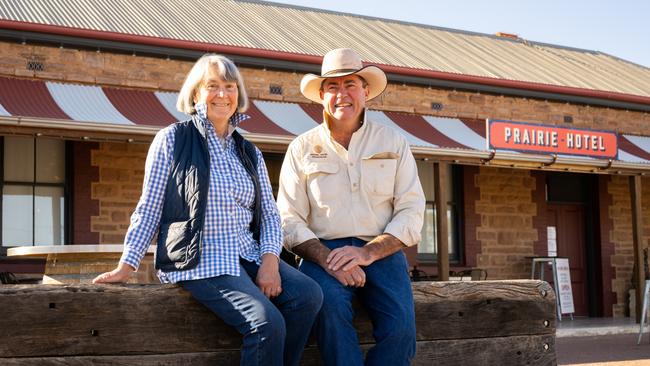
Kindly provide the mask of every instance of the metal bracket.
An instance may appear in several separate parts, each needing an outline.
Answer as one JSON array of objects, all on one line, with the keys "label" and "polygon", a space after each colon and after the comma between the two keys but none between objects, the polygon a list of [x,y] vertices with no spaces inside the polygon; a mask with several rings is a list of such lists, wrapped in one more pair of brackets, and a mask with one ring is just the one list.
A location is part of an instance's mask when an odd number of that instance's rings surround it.
[{"label": "metal bracket", "polygon": [[540,167],[541,168],[549,167],[550,166],[556,163],[558,157],[557,154],[552,154],[552,160],[550,162],[546,163],[542,163]]},{"label": "metal bracket", "polygon": [[485,165],[489,164],[489,162],[493,159],[494,159],[496,152],[496,150],[492,150],[491,149],[490,154],[487,158],[483,159],[481,159],[481,163]]}]

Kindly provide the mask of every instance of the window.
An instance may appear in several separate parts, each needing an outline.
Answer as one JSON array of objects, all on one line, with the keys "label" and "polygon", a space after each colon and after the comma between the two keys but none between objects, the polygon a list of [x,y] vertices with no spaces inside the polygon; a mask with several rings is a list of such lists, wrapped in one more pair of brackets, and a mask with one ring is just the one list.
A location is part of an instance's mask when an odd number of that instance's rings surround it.
[{"label": "window", "polygon": [[[418,247],[418,260],[421,262],[437,262],[436,217],[437,213],[435,207],[434,187],[435,183],[434,176],[434,166],[432,162],[418,161],[418,171],[425,195],[427,201],[424,216],[424,224],[422,230],[422,240]],[[462,206],[462,167],[449,164],[448,169],[447,176],[452,178],[447,181],[448,187],[447,207],[449,254],[450,262],[459,263],[461,258],[461,238],[460,221]]]},{"label": "window", "polygon": [[2,246],[47,245],[60,245],[65,243],[65,190],[66,186],[65,175],[65,142],[61,140],[8,136],[0,139],[2,159],[2,179],[0,183],[2,191],[2,207],[1,216]]}]

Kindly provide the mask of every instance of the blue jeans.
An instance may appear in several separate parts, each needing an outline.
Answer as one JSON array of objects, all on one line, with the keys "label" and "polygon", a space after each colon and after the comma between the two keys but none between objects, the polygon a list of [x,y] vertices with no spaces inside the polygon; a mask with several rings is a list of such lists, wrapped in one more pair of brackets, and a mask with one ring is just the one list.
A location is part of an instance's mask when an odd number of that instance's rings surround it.
[{"label": "blue jeans", "polygon": [[[374,365],[407,366],[415,355],[416,339],[413,295],[404,252],[400,251],[363,268],[366,275],[366,285],[360,288],[346,287],[315,263],[303,259],[299,269],[320,284],[324,296],[323,305],[318,315],[314,328],[320,352],[324,365],[356,366],[365,364],[356,331],[353,325],[354,311],[352,307],[352,298],[357,295],[371,319],[373,326],[373,333],[376,343],[368,352],[366,356],[365,365]],[[323,244],[332,249],[348,245],[363,246],[365,242],[355,237],[331,240],[320,240]]]},{"label": "blue jeans", "polygon": [[283,291],[280,295],[269,300],[254,283],[259,267],[256,263],[240,260],[241,276],[224,275],[205,279],[178,282],[182,287],[191,293],[193,297],[208,308],[225,322],[234,327],[243,335],[240,365],[298,366],[313,324],[322,303],[322,293],[317,283],[294,268],[281,261],[279,267]]}]

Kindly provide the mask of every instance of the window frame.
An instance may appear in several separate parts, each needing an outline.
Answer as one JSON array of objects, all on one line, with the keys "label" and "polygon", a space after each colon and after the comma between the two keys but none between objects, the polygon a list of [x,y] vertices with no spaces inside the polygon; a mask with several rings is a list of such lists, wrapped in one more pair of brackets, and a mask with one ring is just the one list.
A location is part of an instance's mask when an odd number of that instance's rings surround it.
[{"label": "window frame", "polygon": [[[36,191],[38,187],[50,187],[61,188],[63,193],[63,202],[64,206],[63,211],[62,223],[63,231],[63,240],[61,244],[53,244],[56,245],[65,245],[69,243],[69,235],[72,230],[70,216],[71,218],[71,180],[70,169],[72,156],[69,142],[64,140],[63,167],[64,170],[63,175],[64,179],[62,183],[41,183],[37,182],[37,142],[40,137],[22,135],[10,136],[2,135],[0,138],[0,192],[5,192],[4,191],[5,186],[31,187],[32,192],[31,196],[32,210],[32,238],[30,246],[36,246],[36,224],[35,215]],[[21,181],[5,181],[5,137],[32,138],[34,142],[33,147],[34,151],[33,172],[33,182]],[[3,240],[3,212],[0,210],[0,255],[4,256],[9,248],[16,247],[15,245],[7,246]],[[0,209],[4,206],[4,194],[0,193]],[[28,246],[26,243],[19,246]]]},{"label": "window frame", "polygon": [[[452,208],[452,226],[454,230],[451,234],[455,251],[449,253],[449,260],[450,264],[460,265],[464,263],[464,243],[463,214],[464,210],[463,175],[463,169],[462,165],[450,164],[451,170],[451,186],[452,191],[451,198],[453,200],[447,202],[447,206]],[[429,264],[434,264],[438,263],[437,257],[437,253],[423,253],[417,252],[417,259],[418,263]],[[433,221],[434,233],[437,232],[436,221],[435,200],[427,200],[425,205],[433,205],[434,212]]]}]

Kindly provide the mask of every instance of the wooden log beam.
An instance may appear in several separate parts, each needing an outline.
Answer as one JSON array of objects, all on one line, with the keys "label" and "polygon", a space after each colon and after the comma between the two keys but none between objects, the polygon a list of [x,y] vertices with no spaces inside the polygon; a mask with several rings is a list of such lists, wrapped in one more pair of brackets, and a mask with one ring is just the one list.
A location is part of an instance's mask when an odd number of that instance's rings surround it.
[{"label": "wooden log beam", "polygon": [[[418,341],[416,357],[412,362],[412,366],[427,366],[488,365],[511,366],[529,365],[536,366],[555,366],[555,338],[550,335],[538,335],[536,336],[522,336],[430,341]],[[31,358],[0,358],[3,366],[75,366],[98,365],[127,366],[135,365],[144,366],[175,366],[179,365],[208,366],[218,365],[223,366],[239,366],[239,350],[227,350],[219,352],[176,353],[170,354],[106,356],[35,357]],[[317,348],[311,345],[305,351],[301,364],[311,366],[322,365]],[[371,345],[362,345],[363,350],[367,351]]]},{"label": "wooden log beam", "polygon": [[[117,365],[137,359],[139,364],[173,364],[172,360],[197,359],[187,364],[215,363],[227,365],[238,360],[241,336],[194,300],[187,292],[174,285],[2,285],[0,289],[0,308],[12,310],[0,319],[0,364],[32,365],[55,365],[61,359],[79,363],[113,359]],[[514,343],[523,342],[518,356],[541,360],[554,359],[555,297],[549,283],[533,280],[516,281],[436,282],[418,282],[413,284],[417,320],[418,360],[440,359],[443,364],[466,364],[467,358],[500,350],[515,350]],[[355,320],[363,348],[369,348],[373,343],[370,321],[362,310]],[[312,347],[306,351],[303,365],[318,364]],[[518,363],[489,362],[502,365]],[[458,346],[466,350],[457,353]]]},{"label": "wooden log beam", "polygon": [[555,293],[547,282],[532,280],[511,280],[509,281],[459,281],[419,283],[414,283],[414,293],[418,339],[423,340],[499,337],[505,336],[539,334],[554,335],[556,327]]}]

